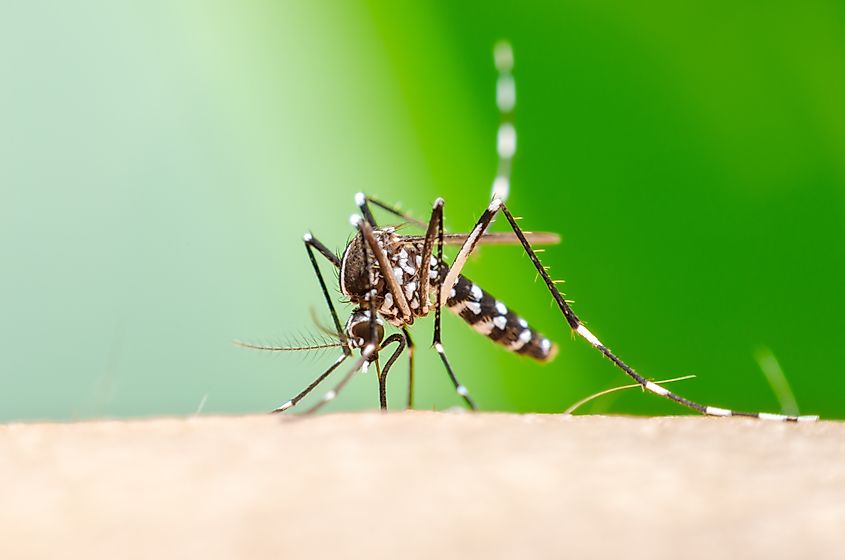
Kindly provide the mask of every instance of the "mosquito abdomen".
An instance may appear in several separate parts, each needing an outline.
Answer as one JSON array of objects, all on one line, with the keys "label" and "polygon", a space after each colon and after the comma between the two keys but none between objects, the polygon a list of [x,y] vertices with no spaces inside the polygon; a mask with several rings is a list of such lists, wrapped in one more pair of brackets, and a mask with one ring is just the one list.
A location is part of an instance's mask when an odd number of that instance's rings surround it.
[{"label": "mosquito abdomen", "polygon": [[541,361],[547,361],[553,358],[556,352],[556,346],[547,338],[529,326],[527,321],[511,310],[503,303],[465,277],[459,276],[446,302],[449,309],[456,313],[477,331],[513,352],[531,357]]}]

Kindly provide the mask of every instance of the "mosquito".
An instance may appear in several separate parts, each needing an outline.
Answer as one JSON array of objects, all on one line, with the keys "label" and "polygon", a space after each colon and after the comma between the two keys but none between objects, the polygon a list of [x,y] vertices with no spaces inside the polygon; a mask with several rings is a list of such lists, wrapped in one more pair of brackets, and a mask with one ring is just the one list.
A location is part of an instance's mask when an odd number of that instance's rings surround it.
[{"label": "mosquito", "polygon": [[[445,233],[443,224],[444,200],[439,197],[433,204],[429,220],[422,222],[385,203],[361,193],[354,195],[360,213],[352,216],[350,222],[356,231],[340,256],[336,255],[309,232],[303,237],[304,245],[332,318],[332,341],[324,344],[283,347],[238,343],[249,348],[272,351],[305,350],[338,346],[343,352],[330,367],[297,395],[271,412],[283,412],[295,406],[357,352],[358,356],[333,388],[305,413],[314,412],[336,397],[354,375],[375,363],[378,378],[380,407],[387,410],[386,391],[388,372],[407,348],[409,364],[407,407],[413,409],[414,373],[414,344],[409,331],[415,320],[434,313],[433,345],[456,392],[472,410],[477,408],[466,387],[459,380],[448,358],[442,339],[441,312],[444,307],[455,313],[475,330],[510,351],[543,362],[553,360],[557,347],[508,306],[462,274],[469,257],[480,244],[507,243],[521,245],[555,302],[571,330],[585,340],[646,391],[668,399],[702,414],[713,416],[741,416],[769,420],[799,422],[817,420],[818,416],[794,416],[757,412],[742,412],[701,404],[685,398],[642,376],[618,357],[588,329],[575,313],[538,257],[533,245],[548,245],[560,242],[557,234],[524,232],[505,204],[510,185],[511,164],[516,148],[516,132],[512,122],[516,93],[512,74],[513,56],[509,43],[499,43],[493,51],[498,74],[496,99],[501,118],[497,137],[498,169],[493,185],[491,200],[470,232],[465,234]],[[340,291],[355,307],[342,327],[316,256],[321,255],[337,269]],[[423,235],[405,235],[401,227],[379,226],[371,210],[371,204],[402,220],[425,229]],[[488,228],[498,215],[504,216],[512,231],[504,233],[489,233]],[[461,247],[450,265],[442,254],[446,244]],[[379,355],[393,345],[393,349],[382,369]],[[400,331],[386,336],[386,322]]]}]

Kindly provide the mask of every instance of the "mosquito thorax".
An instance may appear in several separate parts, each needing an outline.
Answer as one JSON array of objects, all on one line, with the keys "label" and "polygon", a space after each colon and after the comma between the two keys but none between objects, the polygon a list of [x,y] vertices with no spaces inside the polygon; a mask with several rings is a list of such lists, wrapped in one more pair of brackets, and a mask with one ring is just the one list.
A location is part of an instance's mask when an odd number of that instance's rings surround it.
[{"label": "mosquito thorax", "polygon": [[352,313],[347,321],[345,328],[347,339],[351,348],[356,349],[361,349],[372,343],[379,349],[385,333],[383,320],[376,313],[375,320],[375,340],[371,340],[372,331],[370,322],[371,318],[369,310],[360,308],[356,308]]},{"label": "mosquito thorax", "polygon": [[[348,244],[341,258],[339,280],[341,291],[352,303],[360,305],[364,308],[375,308],[378,314],[394,326],[401,327],[411,323],[398,310],[384,274],[371,250],[367,247],[366,262],[364,256],[364,238],[359,232]],[[418,289],[421,278],[423,243],[408,241],[396,233],[395,227],[374,229],[373,233],[380,249],[383,250],[391,268],[387,273],[394,277],[406,297],[409,308],[415,317],[424,316],[424,309]],[[435,259],[431,258],[426,270],[430,280],[429,293],[421,297],[429,298],[446,269],[439,275]],[[373,295],[368,294],[370,289],[374,291]]]}]

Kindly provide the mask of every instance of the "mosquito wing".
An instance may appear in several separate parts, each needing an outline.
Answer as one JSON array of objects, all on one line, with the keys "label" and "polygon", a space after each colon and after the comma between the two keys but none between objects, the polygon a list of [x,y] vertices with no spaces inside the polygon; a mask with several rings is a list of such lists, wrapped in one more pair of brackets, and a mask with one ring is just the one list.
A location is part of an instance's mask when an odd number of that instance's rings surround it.
[{"label": "mosquito wing", "polygon": [[[502,245],[519,244],[520,242],[516,235],[511,232],[495,232],[484,234],[479,241],[480,244],[497,244]],[[530,245],[554,245],[560,243],[560,235],[548,232],[525,232],[525,236]],[[444,245],[462,245],[466,240],[469,234],[463,233],[446,233],[444,236]],[[402,236],[403,240],[411,242],[423,242],[425,238],[422,235],[418,236],[415,235],[411,236]]]}]

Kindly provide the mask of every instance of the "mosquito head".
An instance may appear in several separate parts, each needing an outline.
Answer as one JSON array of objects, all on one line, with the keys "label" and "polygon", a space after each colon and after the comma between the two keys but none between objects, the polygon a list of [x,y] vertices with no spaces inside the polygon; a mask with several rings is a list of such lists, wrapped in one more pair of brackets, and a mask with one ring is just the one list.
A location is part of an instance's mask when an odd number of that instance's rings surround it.
[{"label": "mosquito head", "polygon": [[[363,234],[359,232],[349,241],[341,257],[339,276],[339,284],[342,293],[354,303],[364,299],[372,287],[382,288],[379,280],[380,274],[375,256],[365,242]],[[395,241],[395,227],[385,227],[373,230],[373,235],[381,249],[390,256],[391,246]]]},{"label": "mosquito head", "polygon": [[350,347],[360,349],[364,348],[370,343],[375,344],[376,348],[379,348],[384,337],[384,322],[376,313],[375,334],[375,339],[372,341],[372,334],[370,322],[370,311],[365,309],[356,308],[350,316],[346,324],[345,328]]}]

